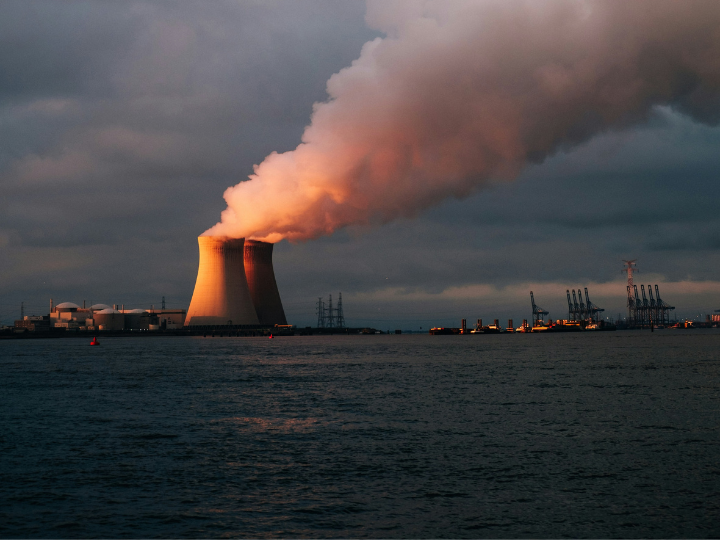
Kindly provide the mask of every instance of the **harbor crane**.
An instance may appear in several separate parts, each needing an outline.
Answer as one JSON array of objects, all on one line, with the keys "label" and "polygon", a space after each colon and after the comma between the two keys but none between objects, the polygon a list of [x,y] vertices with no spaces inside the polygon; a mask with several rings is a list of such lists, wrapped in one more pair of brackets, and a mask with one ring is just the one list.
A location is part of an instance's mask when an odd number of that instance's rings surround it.
[{"label": "harbor crane", "polygon": [[586,302],[586,306],[588,317],[598,323],[600,317],[598,313],[606,311],[602,308],[601,308],[590,301],[587,287],[584,288]]},{"label": "harbor crane", "polygon": [[584,318],[579,304],[577,300],[576,292],[573,288],[572,293],[574,308],[575,320],[580,320]]},{"label": "harbor crane", "polygon": [[577,292],[579,300],[579,305],[580,309],[581,319],[585,319],[588,318],[588,310],[586,306],[583,302],[583,298],[581,290],[578,288]]},{"label": "harbor crane", "polygon": [[634,290],[633,273],[638,271],[636,263],[636,259],[632,260],[622,260],[624,267],[621,272],[623,273],[627,273],[627,296],[628,318],[628,324],[632,327],[635,323],[636,308],[635,299],[633,295]]},{"label": "harbor crane", "polygon": [[568,303],[569,320],[576,321],[580,321],[587,320],[595,322],[599,322],[599,313],[605,310],[596,305],[589,299],[588,287],[584,287],[584,296],[585,302],[583,302],[583,291],[580,289],[572,290],[572,298],[570,290],[566,290],[566,294]]},{"label": "harbor crane", "polygon": [[531,302],[532,306],[533,320],[533,326],[536,326],[536,322],[540,322],[544,324],[544,317],[550,313],[536,305],[534,298],[533,292],[530,291]]}]

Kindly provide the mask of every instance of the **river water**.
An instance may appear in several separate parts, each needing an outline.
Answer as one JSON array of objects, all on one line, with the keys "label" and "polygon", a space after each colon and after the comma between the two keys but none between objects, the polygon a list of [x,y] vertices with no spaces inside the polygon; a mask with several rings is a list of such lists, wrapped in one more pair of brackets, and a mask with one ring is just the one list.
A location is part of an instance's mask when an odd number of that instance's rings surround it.
[{"label": "river water", "polygon": [[264,338],[100,338],[100,347],[89,347],[86,339],[18,340],[0,342],[0,536],[5,537],[556,537],[719,537],[720,528],[720,331],[660,331],[586,334],[454,336],[395,335]]}]

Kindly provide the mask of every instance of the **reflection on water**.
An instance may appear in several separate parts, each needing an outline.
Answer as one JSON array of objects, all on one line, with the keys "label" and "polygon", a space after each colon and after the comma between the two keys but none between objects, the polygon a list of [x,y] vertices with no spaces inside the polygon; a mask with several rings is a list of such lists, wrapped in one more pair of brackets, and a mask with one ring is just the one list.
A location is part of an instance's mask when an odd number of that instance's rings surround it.
[{"label": "reflection on water", "polygon": [[81,339],[0,342],[0,455],[0,534],[4,537],[272,536],[357,537],[505,537],[509,536],[674,537],[719,536],[720,470],[717,466],[720,401],[720,333],[709,331],[661,333],[619,332],[601,335],[509,336],[341,336],[333,337],[104,339],[102,347],[90,347]]},{"label": "reflection on water", "polygon": [[227,424],[233,424],[236,428],[247,431],[259,431],[263,432],[272,431],[285,433],[306,432],[328,425],[329,424],[321,422],[318,418],[271,418],[232,417],[214,420],[210,423]]}]

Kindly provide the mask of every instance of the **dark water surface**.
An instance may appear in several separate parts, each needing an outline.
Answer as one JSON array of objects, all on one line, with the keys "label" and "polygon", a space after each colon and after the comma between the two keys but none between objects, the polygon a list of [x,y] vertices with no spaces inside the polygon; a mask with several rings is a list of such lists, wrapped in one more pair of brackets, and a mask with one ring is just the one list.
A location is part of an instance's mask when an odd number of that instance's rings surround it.
[{"label": "dark water surface", "polygon": [[720,537],[720,332],[714,331],[662,331],[572,335],[460,336],[378,336],[262,338],[110,338],[91,348],[84,339],[0,341],[0,537],[559,537]]}]

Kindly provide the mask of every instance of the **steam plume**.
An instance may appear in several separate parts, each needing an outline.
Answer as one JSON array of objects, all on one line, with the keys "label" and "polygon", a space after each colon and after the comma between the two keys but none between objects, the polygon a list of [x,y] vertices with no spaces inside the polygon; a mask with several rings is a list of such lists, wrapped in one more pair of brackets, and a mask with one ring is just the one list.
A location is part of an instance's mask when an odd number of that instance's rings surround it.
[{"label": "steam plume", "polygon": [[358,59],[328,80],[329,101],[315,105],[311,121],[295,151],[267,155],[248,180],[226,190],[227,207],[220,222],[204,234],[254,238],[272,242],[282,239],[305,240],[328,234],[346,225],[388,222],[396,218],[412,216],[448,197],[465,197],[491,179],[512,179],[529,162],[538,162],[562,148],[568,148],[608,129],[621,129],[645,120],[655,105],[669,105],[704,122],[720,120],[720,2],[660,0],[631,2],[560,0],[550,2],[520,1],[369,1],[366,22],[387,35],[365,44]]}]

